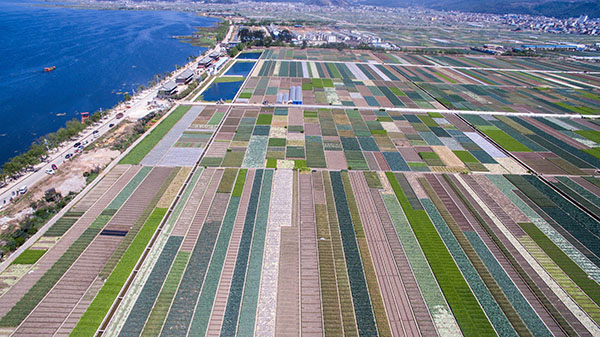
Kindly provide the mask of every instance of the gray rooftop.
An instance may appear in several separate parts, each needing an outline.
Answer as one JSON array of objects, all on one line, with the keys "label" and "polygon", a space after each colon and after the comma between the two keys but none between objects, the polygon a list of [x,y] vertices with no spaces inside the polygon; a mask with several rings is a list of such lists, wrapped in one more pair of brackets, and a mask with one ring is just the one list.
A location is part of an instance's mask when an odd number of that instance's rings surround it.
[{"label": "gray rooftop", "polygon": [[200,64],[204,64],[209,63],[212,61],[212,60],[213,59],[208,56],[204,57],[199,61]]},{"label": "gray rooftop", "polygon": [[186,79],[194,75],[193,71],[189,69],[185,69],[182,73],[177,76],[177,79]]},{"label": "gray rooftop", "polygon": [[161,87],[161,90],[167,91],[171,91],[177,88],[177,84],[173,81],[169,81]]}]

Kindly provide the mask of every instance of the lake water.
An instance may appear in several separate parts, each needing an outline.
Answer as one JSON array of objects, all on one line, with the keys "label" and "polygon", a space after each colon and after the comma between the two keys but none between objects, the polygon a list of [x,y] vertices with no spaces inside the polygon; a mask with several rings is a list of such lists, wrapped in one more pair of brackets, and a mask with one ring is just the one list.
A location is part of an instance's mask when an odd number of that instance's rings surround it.
[{"label": "lake water", "polygon": [[254,66],[255,62],[244,61],[246,62],[237,61],[229,68],[225,75],[238,76],[242,76],[246,77],[250,72]]},{"label": "lake water", "polygon": [[[171,37],[193,33],[194,27],[214,25],[218,19],[200,17],[190,13],[157,11],[86,10],[39,6],[31,2],[19,2],[12,0],[0,0],[0,45],[2,49],[0,60],[0,116],[2,120],[0,127],[0,163],[25,150],[38,137],[57,130],[68,120],[78,117],[79,112],[92,112],[102,108],[109,108],[122,99],[122,92],[131,92],[141,84],[146,84],[157,74],[174,70],[176,65],[185,64],[188,56],[197,55],[205,49],[192,46]],[[43,67],[56,66],[56,70],[45,74]]]}]

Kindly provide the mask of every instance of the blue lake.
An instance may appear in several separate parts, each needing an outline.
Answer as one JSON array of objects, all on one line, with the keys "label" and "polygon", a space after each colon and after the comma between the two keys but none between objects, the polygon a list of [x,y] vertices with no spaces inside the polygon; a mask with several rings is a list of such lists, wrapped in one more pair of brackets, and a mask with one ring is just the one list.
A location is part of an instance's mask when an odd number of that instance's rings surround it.
[{"label": "blue lake", "polygon": [[[2,50],[0,60],[0,116],[3,122],[0,128],[0,163],[25,150],[36,138],[56,130],[64,125],[67,120],[78,117],[79,112],[92,112],[102,108],[110,108],[122,99],[122,92],[131,92],[140,85],[148,83],[156,74],[173,71],[176,65],[185,64],[188,57],[197,55],[205,50],[179,41],[171,36],[191,34],[197,26],[211,26],[219,20],[211,18],[200,17],[192,13],[161,11],[88,10],[41,6],[29,1],[0,0],[0,43]],[[43,67],[56,66],[56,70],[45,74]]]},{"label": "blue lake", "polygon": [[238,55],[237,58],[240,59],[259,59],[259,58],[262,53],[263,52],[257,51],[259,52],[244,52]]},{"label": "blue lake", "polygon": [[204,101],[214,102],[223,99],[224,101],[233,100],[233,99],[243,83],[243,81],[236,81],[234,82],[225,82],[213,83],[204,91],[202,95]]},{"label": "blue lake", "polygon": [[255,62],[247,62],[249,61],[243,62],[237,61],[229,68],[225,75],[238,76],[242,76],[246,77],[250,72],[254,66]]}]

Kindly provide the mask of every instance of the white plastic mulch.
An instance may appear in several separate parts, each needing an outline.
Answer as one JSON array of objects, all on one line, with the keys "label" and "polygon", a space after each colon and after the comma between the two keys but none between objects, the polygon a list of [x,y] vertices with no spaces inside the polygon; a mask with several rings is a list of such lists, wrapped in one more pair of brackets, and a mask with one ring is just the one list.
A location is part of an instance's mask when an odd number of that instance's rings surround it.
[{"label": "white plastic mulch", "polygon": [[262,278],[260,285],[259,300],[257,311],[257,320],[255,330],[255,336],[275,336],[275,322],[277,298],[277,286],[279,265],[280,245],[280,234],[281,226],[290,226],[292,221],[292,199],[293,171],[286,169],[275,170],[273,185],[271,204],[267,226],[266,241],[264,254]]}]

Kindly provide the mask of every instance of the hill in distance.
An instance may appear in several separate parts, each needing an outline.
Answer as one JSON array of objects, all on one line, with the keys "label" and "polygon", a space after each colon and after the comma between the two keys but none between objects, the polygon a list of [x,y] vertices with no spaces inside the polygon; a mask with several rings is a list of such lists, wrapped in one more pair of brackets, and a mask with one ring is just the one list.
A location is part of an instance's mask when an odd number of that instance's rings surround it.
[{"label": "hill in distance", "polygon": [[500,14],[509,14],[507,13],[521,14],[542,15],[546,16],[563,18],[583,15],[587,15],[591,17],[600,17],[600,2],[587,0],[577,1],[553,0],[538,0],[526,1],[504,0],[481,1],[471,0],[444,0],[433,3],[431,7],[435,9],[454,10]]},{"label": "hill in distance", "polygon": [[[358,4],[389,7],[418,7],[429,8],[439,10],[497,14],[519,14],[540,15],[560,18],[577,17],[581,15],[587,15],[591,18],[600,17],[600,0],[262,0],[266,2],[303,2],[307,4],[314,5],[329,6],[327,5],[344,6],[351,4]],[[216,0],[217,3],[225,0]]]}]

